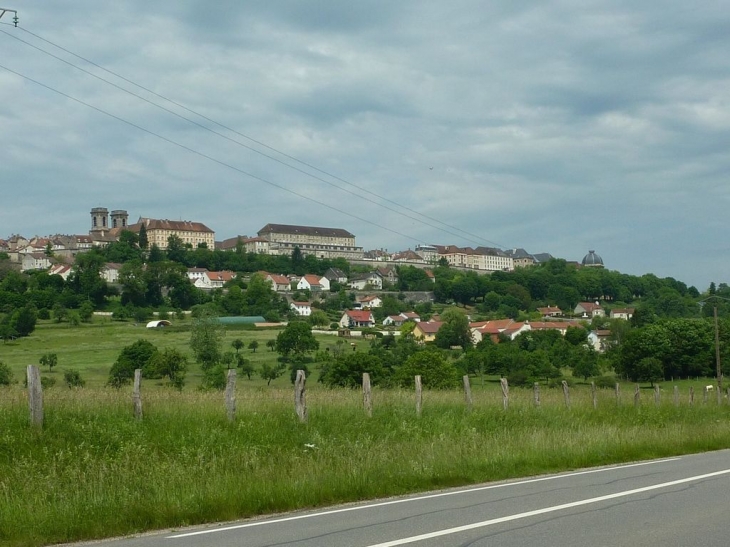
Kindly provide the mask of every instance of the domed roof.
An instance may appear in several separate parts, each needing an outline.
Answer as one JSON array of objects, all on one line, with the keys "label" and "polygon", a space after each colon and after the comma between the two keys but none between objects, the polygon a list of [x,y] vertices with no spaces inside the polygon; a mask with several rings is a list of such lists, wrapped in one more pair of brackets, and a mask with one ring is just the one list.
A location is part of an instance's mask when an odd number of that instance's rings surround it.
[{"label": "domed roof", "polygon": [[583,257],[582,264],[584,266],[602,267],[604,266],[602,258],[596,254],[594,250],[589,250],[588,254]]}]

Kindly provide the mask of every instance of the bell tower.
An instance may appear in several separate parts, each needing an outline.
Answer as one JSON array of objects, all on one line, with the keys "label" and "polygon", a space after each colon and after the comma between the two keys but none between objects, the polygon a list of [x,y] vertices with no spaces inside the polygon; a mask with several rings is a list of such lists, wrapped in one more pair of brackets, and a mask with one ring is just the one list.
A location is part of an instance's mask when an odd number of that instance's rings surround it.
[{"label": "bell tower", "polygon": [[91,208],[91,228],[90,233],[94,233],[103,232],[109,229],[108,220],[108,209],[101,207]]}]

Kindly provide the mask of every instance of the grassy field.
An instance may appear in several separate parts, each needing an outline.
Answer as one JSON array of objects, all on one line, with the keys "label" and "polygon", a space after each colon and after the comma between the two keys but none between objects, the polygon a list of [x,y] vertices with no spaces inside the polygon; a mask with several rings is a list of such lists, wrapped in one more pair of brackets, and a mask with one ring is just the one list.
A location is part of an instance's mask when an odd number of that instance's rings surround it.
[{"label": "grassy field", "polygon": [[[655,405],[651,391],[643,389],[641,405],[633,406],[633,386],[625,385],[619,405],[612,390],[600,390],[597,410],[592,407],[589,387],[580,384],[571,389],[571,407],[566,408],[560,389],[542,389],[542,407],[535,408],[530,389],[511,389],[510,407],[504,411],[498,384],[490,380],[483,389],[475,379],[473,409],[466,410],[461,392],[424,392],[422,416],[416,417],[413,392],[398,390],[374,390],[374,416],[366,418],[358,390],[329,390],[313,382],[307,383],[308,423],[299,423],[294,412],[292,388],[288,378],[279,378],[276,385],[241,379],[237,385],[237,413],[234,422],[227,421],[222,394],[187,387],[180,392],[148,382],[143,385],[144,420],[133,419],[130,387],[119,390],[103,387],[108,370],[122,346],[144,337],[159,347],[176,347],[187,352],[188,333],[181,329],[157,330],[102,322],[76,329],[44,323],[32,337],[0,347],[0,357],[22,378],[24,366],[49,350],[59,354],[59,369],[78,368],[92,386],[77,390],[58,386],[44,391],[45,421],[42,431],[29,427],[27,395],[21,384],[0,388],[0,546],[23,547],[98,538],[338,503],[583,467],[730,447],[730,404],[717,405],[714,397],[702,404],[701,387],[711,381],[681,382],[681,406],[673,406],[671,385],[664,385],[661,405]],[[262,346],[276,331],[229,331],[226,341],[258,339]],[[256,359],[275,359],[265,346],[257,351]],[[691,384],[697,392],[695,405],[688,405],[687,392]]]},{"label": "grassy field", "polygon": [[[69,369],[79,370],[88,387],[101,387],[107,383],[109,371],[123,347],[143,338],[161,349],[174,348],[189,356],[190,364],[186,381],[188,386],[197,387],[201,380],[201,371],[194,361],[189,345],[191,320],[175,321],[174,327],[154,329],[148,329],[142,324],[113,321],[108,318],[95,318],[93,323],[72,327],[67,323],[57,323],[41,320],[32,336],[5,343],[0,343],[0,360],[10,366],[16,380],[24,379],[26,366],[30,364],[38,364],[41,355],[51,352],[58,354],[58,364],[50,374],[47,367],[42,369],[43,375],[55,377],[60,384],[63,378],[63,371]],[[227,326],[222,346],[224,351],[234,351],[230,342],[240,338],[246,346],[241,350],[257,369],[265,362],[275,363],[277,355],[266,347],[266,342],[276,337],[280,330],[267,328],[257,329]],[[322,348],[335,345],[337,340],[335,336],[321,335],[319,339]],[[246,348],[252,340],[258,340],[259,346],[255,353]],[[289,381],[288,376],[277,379],[272,385],[286,385]],[[256,376],[251,385],[259,386],[265,384]]]}]

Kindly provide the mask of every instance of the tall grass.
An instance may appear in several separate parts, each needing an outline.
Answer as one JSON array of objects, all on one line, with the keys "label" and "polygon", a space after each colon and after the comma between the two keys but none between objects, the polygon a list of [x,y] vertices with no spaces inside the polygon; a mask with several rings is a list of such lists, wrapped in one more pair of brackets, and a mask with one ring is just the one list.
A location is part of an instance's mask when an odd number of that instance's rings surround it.
[{"label": "tall grass", "polygon": [[405,391],[375,391],[373,418],[367,418],[362,410],[361,395],[355,391],[314,389],[308,393],[309,422],[301,425],[295,418],[292,389],[248,389],[237,392],[237,420],[228,423],[221,393],[182,392],[153,388],[144,391],[144,420],[134,421],[129,390],[92,389],[80,390],[53,389],[45,391],[45,424],[42,432],[28,426],[27,394],[18,386],[0,389],[0,545],[27,546],[90,539],[241,517],[575,468],[730,447],[730,407],[715,404],[673,407],[670,396],[658,407],[647,397],[637,409],[626,393],[626,404],[617,406],[612,392],[600,392],[599,409],[593,410],[588,390],[574,390],[571,408],[566,408],[559,390],[544,390],[541,408],[534,408],[530,390],[512,390],[509,410],[503,411],[500,397],[487,391],[476,391],[471,413],[465,408],[462,394],[455,392],[425,392],[422,417],[416,417],[413,394]]}]

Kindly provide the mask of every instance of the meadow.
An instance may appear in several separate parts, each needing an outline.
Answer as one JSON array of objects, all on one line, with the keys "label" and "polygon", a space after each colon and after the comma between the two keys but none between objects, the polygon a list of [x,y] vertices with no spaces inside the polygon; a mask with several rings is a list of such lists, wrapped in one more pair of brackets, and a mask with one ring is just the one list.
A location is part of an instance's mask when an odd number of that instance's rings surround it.
[{"label": "meadow", "polygon": [[[598,408],[593,408],[587,385],[573,386],[569,409],[560,390],[543,388],[541,407],[534,407],[531,390],[511,389],[510,407],[504,411],[498,383],[473,381],[473,408],[467,410],[462,392],[424,392],[422,415],[417,417],[412,390],[373,390],[374,416],[366,417],[359,390],[329,390],[310,380],[307,387],[308,421],[300,424],[294,412],[293,389],[287,376],[268,386],[261,380],[238,379],[236,420],[228,422],[221,392],[203,392],[188,384],[181,392],[145,381],[143,387],[144,417],[140,422],[133,417],[130,387],[119,390],[103,387],[108,370],[122,346],[145,336],[159,347],[176,347],[187,352],[188,331],[171,329],[150,331],[128,325],[97,323],[76,329],[51,324],[43,325],[30,338],[0,347],[0,358],[19,373],[46,351],[59,354],[59,369],[77,368],[88,381],[86,388],[69,389],[58,384],[44,392],[45,418],[43,429],[29,427],[27,395],[21,383],[0,388],[0,546],[33,546],[105,537],[340,503],[557,471],[730,447],[730,404],[717,405],[714,396],[704,405],[700,392],[707,380],[679,384],[683,396],[679,406],[672,404],[672,386],[662,385],[662,402],[656,406],[651,390],[643,390],[640,406],[633,405],[633,386],[625,385],[618,405],[613,390],[598,390]],[[266,337],[275,337],[276,331],[230,331],[226,339],[260,340],[256,359],[276,359],[265,346]],[[697,394],[694,406],[688,405],[687,390],[692,384]]]}]

